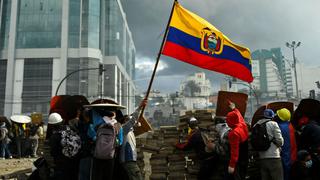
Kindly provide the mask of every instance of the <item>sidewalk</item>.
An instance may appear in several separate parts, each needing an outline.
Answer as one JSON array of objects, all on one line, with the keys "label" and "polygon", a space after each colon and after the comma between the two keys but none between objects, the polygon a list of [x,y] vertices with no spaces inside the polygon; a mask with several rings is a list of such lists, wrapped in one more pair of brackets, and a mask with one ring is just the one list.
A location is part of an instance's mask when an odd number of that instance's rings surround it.
[{"label": "sidewalk", "polygon": [[12,159],[0,160],[0,178],[2,178],[5,176],[16,173],[17,172],[24,172],[26,173],[31,172],[32,164],[36,159],[37,158],[23,158],[19,159]]}]

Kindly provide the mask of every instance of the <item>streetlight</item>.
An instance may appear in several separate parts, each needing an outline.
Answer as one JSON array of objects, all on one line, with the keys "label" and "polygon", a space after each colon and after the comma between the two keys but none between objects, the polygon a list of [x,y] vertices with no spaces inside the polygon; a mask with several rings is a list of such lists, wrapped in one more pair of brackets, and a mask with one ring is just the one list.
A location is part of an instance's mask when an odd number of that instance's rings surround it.
[{"label": "streetlight", "polygon": [[80,69],[73,71],[68,74],[62,79],[57,87],[55,94],[56,97],[58,94],[59,89],[63,82],[70,76],[75,73],[82,71],[97,70],[99,70],[100,82],[101,80],[100,84],[100,88],[99,88],[101,92],[100,93],[102,99],[102,72],[106,70],[104,69],[103,68],[103,64],[102,66],[100,63],[99,68],[88,68]]},{"label": "streetlight", "polygon": [[295,43],[297,42],[293,41],[292,42],[291,44],[287,42],[286,41],[286,46],[291,49],[292,49],[293,55],[293,66],[295,75],[296,87],[297,98],[299,98],[298,84],[297,77],[296,64],[295,49],[301,45],[301,42]]}]

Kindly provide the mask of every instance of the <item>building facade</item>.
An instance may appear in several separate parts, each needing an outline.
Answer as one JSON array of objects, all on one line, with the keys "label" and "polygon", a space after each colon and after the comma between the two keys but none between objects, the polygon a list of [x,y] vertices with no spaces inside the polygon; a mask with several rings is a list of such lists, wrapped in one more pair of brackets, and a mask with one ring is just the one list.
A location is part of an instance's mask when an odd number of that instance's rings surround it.
[{"label": "building facade", "polygon": [[[30,0],[26,1],[12,0],[0,0],[0,113],[9,116],[13,114],[40,112],[48,114],[50,98],[56,94],[83,95],[92,100],[102,96],[111,98],[127,107],[128,113],[134,109],[134,99],[135,87],[133,82],[135,58],[135,48],[120,0]],[[69,74],[71,74],[61,85],[59,89],[57,89],[60,82]],[[99,66],[105,67],[104,73],[99,73]]]},{"label": "building facade", "polygon": [[180,94],[184,95],[183,101],[185,101],[183,103],[187,110],[196,109],[200,109],[209,107],[210,103],[209,101],[209,97],[211,93],[211,85],[210,80],[206,78],[206,76],[204,72],[199,72],[194,74],[187,77],[186,80],[181,83],[180,88]]},{"label": "building facade", "polygon": [[285,61],[282,55],[281,48],[273,48],[269,50],[261,49],[263,50],[257,50],[252,53],[252,59],[255,64],[253,67],[253,71],[256,75],[254,82],[254,86],[261,91],[264,96],[280,98],[288,97],[292,97],[292,78],[289,72],[291,69],[287,66]]}]

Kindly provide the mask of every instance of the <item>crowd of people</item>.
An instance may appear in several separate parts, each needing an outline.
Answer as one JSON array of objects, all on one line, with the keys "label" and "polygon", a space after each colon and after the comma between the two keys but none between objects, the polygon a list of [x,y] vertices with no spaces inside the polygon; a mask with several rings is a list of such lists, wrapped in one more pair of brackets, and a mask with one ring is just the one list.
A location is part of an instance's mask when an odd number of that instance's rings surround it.
[{"label": "crowd of people", "polygon": [[[260,177],[257,179],[268,180],[320,180],[320,130],[319,119],[310,118],[305,116],[299,119],[298,127],[294,128],[290,121],[291,117],[291,112],[285,108],[278,109],[275,113],[272,109],[265,109],[262,118],[250,126],[245,121],[238,109],[236,108],[234,103],[230,103],[230,111],[225,118],[216,116],[215,137],[205,138],[206,130],[198,127],[198,120],[193,117],[188,121],[190,130],[186,143],[176,143],[176,148],[184,150],[194,149],[200,161],[200,170],[198,176],[198,180],[203,180],[210,179],[211,174],[218,173],[217,162],[222,163],[224,171],[221,179],[230,180],[244,180],[248,178],[247,172],[249,157],[249,147],[253,148],[251,153],[260,171]],[[254,156],[255,152],[258,156]]]},{"label": "crowd of people", "polygon": [[57,112],[52,112],[48,118],[48,128],[46,138],[46,142],[50,149],[50,154],[45,154],[44,157],[52,157],[53,160],[41,158],[34,163],[37,169],[32,174],[30,179],[50,179],[87,180],[92,179],[96,180],[117,179],[140,180],[144,179],[137,164],[136,140],[133,131],[133,127],[139,125],[138,120],[141,110],[146,105],[147,101],[142,101],[139,107],[130,115],[123,115],[120,109],[125,108],[111,100],[105,99],[94,102],[90,105],[78,106],[76,118],[66,120]]},{"label": "crowd of people", "polygon": [[[215,117],[215,135],[211,137],[206,130],[199,128],[199,121],[192,116],[188,122],[189,128],[187,142],[177,142],[174,146],[178,149],[185,150],[194,149],[200,161],[200,169],[197,179],[206,180],[222,166],[222,179],[229,180],[243,180],[248,178],[247,170],[250,158],[254,157],[256,164],[259,168],[262,180],[320,180],[320,129],[319,120],[313,117],[303,116],[298,120],[297,127],[291,124],[292,114],[288,109],[282,108],[275,111],[271,109],[265,109],[261,118],[253,124],[248,125],[234,103],[229,102],[229,111],[225,117]],[[67,120],[62,117],[63,112],[50,112],[45,143],[50,149],[50,154],[46,154],[34,162],[35,169],[29,179],[69,179],[92,180],[119,179],[140,180],[144,179],[137,163],[136,139],[133,131],[134,127],[139,125],[138,118],[142,109],[147,105],[147,100],[143,100],[138,108],[131,115],[123,115],[120,109],[124,108],[113,101],[105,99],[84,105],[77,106],[75,117]],[[30,123],[26,124],[14,122],[10,123],[5,119],[1,119],[0,125],[1,135],[1,155],[2,159],[16,157],[37,157],[37,150],[39,142],[44,137],[42,124]],[[249,154],[249,149],[256,153]],[[30,146],[24,146],[27,141]]]},{"label": "crowd of people", "polygon": [[6,117],[2,116],[0,119],[0,130],[1,134],[0,138],[1,144],[1,157],[3,160],[6,159],[29,157],[35,158],[38,157],[38,149],[39,141],[44,140],[44,134],[43,123],[37,123],[33,122],[25,123],[21,123],[13,121],[9,121]]}]

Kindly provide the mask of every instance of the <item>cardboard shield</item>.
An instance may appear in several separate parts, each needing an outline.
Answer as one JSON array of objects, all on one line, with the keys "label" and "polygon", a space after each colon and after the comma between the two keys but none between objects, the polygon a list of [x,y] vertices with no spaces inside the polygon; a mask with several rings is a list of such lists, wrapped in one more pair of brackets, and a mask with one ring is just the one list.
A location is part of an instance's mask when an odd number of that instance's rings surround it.
[{"label": "cardboard shield", "polygon": [[38,124],[38,125],[42,123],[43,122],[43,118],[42,113],[32,113],[31,116],[31,120],[33,124]]},{"label": "cardboard shield", "polygon": [[141,116],[140,120],[139,118],[139,122],[141,123],[141,126],[134,127],[134,132],[135,136],[138,136],[147,132],[152,131],[152,127],[148,121],[144,116]]},{"label": "cardboard shield", "polygon": [[216,116],[226,116],[228,112],[230,112],[231,111],[228,101],[235,103],[237,109],[238,109],[244,118],[246,110],[247,105],[248,95],[243,93],[233,92],[223,91],[219,91],[218,94],[217,106],[216,111]]}]

